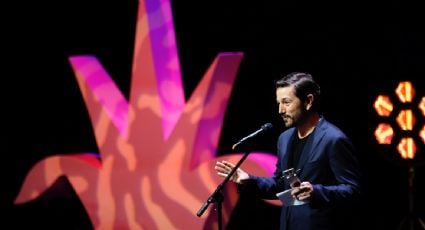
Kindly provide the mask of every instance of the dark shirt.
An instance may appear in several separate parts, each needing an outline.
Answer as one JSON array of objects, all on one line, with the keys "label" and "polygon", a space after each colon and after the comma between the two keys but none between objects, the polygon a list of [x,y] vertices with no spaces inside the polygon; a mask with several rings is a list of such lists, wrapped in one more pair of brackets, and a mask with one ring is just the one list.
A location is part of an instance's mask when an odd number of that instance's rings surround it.
[{"label": "dark shirt", "polygon": [[307,136],[301,139],[298,136],[296,132],[293,138],[292,143],[291,150],[292,148],[292,154],[289,155],[289,168],[294,168],[296,171],[301,154],[308,139],[310,135]]}]

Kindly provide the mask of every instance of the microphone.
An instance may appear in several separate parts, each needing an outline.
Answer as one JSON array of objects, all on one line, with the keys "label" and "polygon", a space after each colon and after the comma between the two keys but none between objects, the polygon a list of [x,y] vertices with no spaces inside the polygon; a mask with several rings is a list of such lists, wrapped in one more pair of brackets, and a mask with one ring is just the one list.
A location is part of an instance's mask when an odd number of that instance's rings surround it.
[{"label": "microphone", "polygon": [[233,151],[237,146],[241,144],[247,140],[256,136],[263,132],[264,132],[271,129],[274,126],[270,123],[267,123],[263,125],[262,124],[261,128],[247,136],[243,138],[233,145],[232,147]]}]

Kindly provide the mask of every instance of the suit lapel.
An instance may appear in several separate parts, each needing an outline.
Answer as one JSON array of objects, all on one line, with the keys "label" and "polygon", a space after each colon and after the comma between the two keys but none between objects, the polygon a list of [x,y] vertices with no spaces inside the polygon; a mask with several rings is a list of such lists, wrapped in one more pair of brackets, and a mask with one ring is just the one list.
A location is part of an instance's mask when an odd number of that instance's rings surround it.
[{"label": "suit lapel", "polygon": [[301,173],[302,173],[307,162],[312,158],[316,151],[314,151],[317,147],[320,141],[323,137],[325,133],[323,125],[324,123],[323,118],[319,123],[315,129],[310,135],[305,145],[299,160],[297,167],[298,170],[299,168]]},{"label": "suit lapel", "polygon": [[293,129],[293,131],[290,135],[290,139],[289,137],[288,142],[283,146],[286,146],[286,151],[284,151],[285,153],[283,157],[282,164],[282,169],[284,170],[288,169],[289,165],[289,154],[292,154],[293,148],[292,144],[293,142],[294,135],[296,135],[296,129]]}]

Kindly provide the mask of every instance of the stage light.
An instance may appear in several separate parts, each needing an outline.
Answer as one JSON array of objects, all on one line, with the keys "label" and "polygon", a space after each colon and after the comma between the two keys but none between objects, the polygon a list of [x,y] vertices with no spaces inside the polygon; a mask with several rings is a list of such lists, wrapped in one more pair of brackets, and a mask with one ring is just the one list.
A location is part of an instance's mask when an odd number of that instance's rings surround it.
[{"label": "stage light", "polygon": [[419,144],[417,143],[421,138],[423,143],[425,143],[425,125],[423,125],[421,129],[419,128],[421,124],[416,121],[422,120],[425,115],[425,96],[420,100],[417,108],[413,103],[415,101],[416,91],[414,85],[409,81],[401,81],[395,89],[393,95],[388,95],[382,94],[378,95],[373,105],[374,108],[379,117],[384,121],[380,122],[374,132],[376,141],[381,145],[387,145],[397,152],[402,159],[414,159],[418,152]]},{"label": "stage light", "polygon": [[[374,109],[378,115],[378,125],[375,129],[374,136],[377,143],[381,146],[385,156],[392,159],[396,159],[396,163],[407,165],[408,171],[408,191],[409,213],[403,219],[399,225],[398,229],[402,229],[406,223],[410,229],[415,229],[415,226],[425,229],[425,223],[415,212],[414,205],[414,195],[413,197],[414,186],[415,168],[419,166],[420,161],[424,161],[423,153],[425,150],[425,126],[424,122],[425,112],[425,95],[416,95],[416,90],[411,81],[401,81],[395,89],[390,95],[386,94],[379,94],[373,104]],[[422,93],[424,87],[418,86]]]},{"label": "stage light", "polygon": [[381,116],[388,117],[392,111],[393,110],[393,106],[391,101],[389,97],[384,95],[379,95],[375,101],[374,106],[375,109],[377,113]]},{"label": "stage light", "polygon": [[379,144],[390,144],[394,136],[394,132],[390,124],[382,123],[380,124],[379,124],[375,131],[375,137]]}]

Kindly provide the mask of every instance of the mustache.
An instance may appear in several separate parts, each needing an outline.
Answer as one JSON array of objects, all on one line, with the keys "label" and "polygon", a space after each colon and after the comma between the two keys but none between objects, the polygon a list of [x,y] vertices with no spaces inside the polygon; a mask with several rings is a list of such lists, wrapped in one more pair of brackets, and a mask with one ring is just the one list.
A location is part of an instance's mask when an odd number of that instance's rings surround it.
[{"label": "mustache", "polygon": [[292,118],[290,116],[283,114],[279,115],[284,119],[286,118],[287,119]]}]

